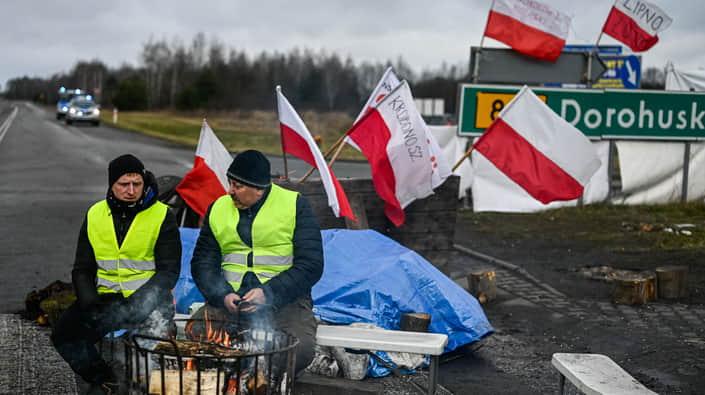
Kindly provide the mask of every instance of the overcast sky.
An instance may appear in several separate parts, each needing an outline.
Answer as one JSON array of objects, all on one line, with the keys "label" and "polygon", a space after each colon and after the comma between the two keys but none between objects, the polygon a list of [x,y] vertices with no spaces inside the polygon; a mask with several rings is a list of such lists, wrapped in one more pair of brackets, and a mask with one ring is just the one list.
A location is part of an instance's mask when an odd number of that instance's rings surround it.
[{"label": "overcast sky", "polygon": [[[208,39],[217,38],[229,48],[243,49],[252,54],[265,50],[286,52],[294,47],[333,51],[345,56],[349,55],[357,62],[364,60],[383,61],[401,56],[417,71],[438,68],[443,61],[453,64],[468,61],[470,45],[479,46],[491,0],[344,0],[250,1],[232,0],[197,1],[163,0],[64,1],[2,0],[0,4],[0,50],[0,82],[3,87],[8,79],[24,75],[46,77],[56,72],[69,71],[77,60],[100,59],[112,68],[127,63],[138,66],[142,45],[151,38],[180,39],[188,43],[197,32],[204,32]],[[683,69],[705,68],[705,4],[703,0],[652,0],[674,19],[672,26],[660,35],[661,41],[643,56],[643,67],[663,67],[668,60]],[[613,2],[609,0],[542,0],[573,17],[568,44],[594,44]],[[501,43],[486,38],[484,46],[505,47]],[[611,38],[604,36],[600,44],[617,44]]]}]

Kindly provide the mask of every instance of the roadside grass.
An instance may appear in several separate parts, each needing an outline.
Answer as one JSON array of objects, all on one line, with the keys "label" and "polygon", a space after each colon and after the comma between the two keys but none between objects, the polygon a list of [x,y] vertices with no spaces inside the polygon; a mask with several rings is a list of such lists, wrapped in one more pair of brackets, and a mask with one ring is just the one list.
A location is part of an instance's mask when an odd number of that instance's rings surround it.
[{"label": "roadside grass", "polygon": [[500,238],[517,240],[539,237],[543,239],[552,239],[558,242],[573,240],[582,240],[609,250],[620,251],[630,250],[636,252],[680,250],[701,250],[705,248],[705,204],[701,203],[627,206],[623,205],[592,205],[581,207],[562,208],[538,213],[525,214],[507,213],[475,213],[467,211],[461,213],[465,220],[470,221],[476,232]]},{"label": "roadside grass", "polygon": [[[207,114],[207,122],[228,150],[237,152],[247,149],[256,149],[271,155],[282,155],[278,118],[276,112],[254,111],[233,111],[231,112],[218,112]],[[101,120],[107,125],[160,138],[177,143],[196,147],[204,114],[161,111],[149,112],[119,112],[117,125],[112,123],[112,111],[106,110],[101,113]],[[352,124],[353,118],[344,113],[326,113],[304,112],[302,118],[313,135],[321,135],[321,149],[324,153]],[[347,145],[342,150],[338,159],[365,160],[361,154]]]}]

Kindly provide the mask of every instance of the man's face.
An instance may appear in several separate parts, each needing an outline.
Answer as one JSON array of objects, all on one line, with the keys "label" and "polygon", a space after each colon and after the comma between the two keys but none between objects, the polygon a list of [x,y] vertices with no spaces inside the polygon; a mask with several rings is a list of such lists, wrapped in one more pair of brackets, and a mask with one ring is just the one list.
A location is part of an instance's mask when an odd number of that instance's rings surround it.
[{"label": "man's face", "polygon": [[255,204],[264,194],[264,190],[245,185],[235,180],[230,180],[229,194],[233,200],[237,208],[242,209],[248,208]]},{"label": "man's face", "polygon": [[144,186],[144,182],[142,176],[138,173],[126,173],[119,178],[111,187],[114,196],[119,200],[130,203],[137,202],[142,197]]}]

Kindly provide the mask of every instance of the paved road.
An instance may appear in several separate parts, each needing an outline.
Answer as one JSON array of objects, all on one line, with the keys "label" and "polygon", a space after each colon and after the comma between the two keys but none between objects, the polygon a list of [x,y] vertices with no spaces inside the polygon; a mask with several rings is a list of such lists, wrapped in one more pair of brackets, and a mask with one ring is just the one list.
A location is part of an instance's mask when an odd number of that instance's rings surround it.
[{"label": "paved road", "polygon": [[[190,168],[193,161],[194,149],[175,145],[156,139],[107,127],[69,126],[55,120],[53,114],[30,103],[0,101],[0,126],[17,109],[16,116],[5,132],[0,127],[0,234],[0,313],[17,311],[23,308],[25,295],[34,288],[42,288],[57,279],[69,281],[77,234],[86,209],[94,202],[103,198],[107,189],[107,163],[120,154],[130,152],[142,159],[147,167],[157,175],[182,175]],[[334,166],[339,177],[369,177],[367,164],[339,162]],[[289,172],[294,177],[304,174],[308,168],[302,161],[289,160]],[[282,174],[283,167],[281,158],[272,158],[272,172]]]}]

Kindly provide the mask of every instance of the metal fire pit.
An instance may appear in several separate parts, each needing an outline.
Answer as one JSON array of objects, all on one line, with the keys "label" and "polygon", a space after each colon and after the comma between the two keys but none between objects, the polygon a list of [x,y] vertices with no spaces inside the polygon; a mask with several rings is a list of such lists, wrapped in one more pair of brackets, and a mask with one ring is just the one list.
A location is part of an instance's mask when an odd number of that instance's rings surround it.
[{"label": "metal fire pit", "polygon": [[[177,330],[177,336],[170,338],[155,337],[142,334],[133,334],[124,340],[125,360],[125,377],[130,394],[196,395],[207,394],[239,395],[292,394],[295,370],[295,349],[299,342],[297,338],[283,331],[253,327],[243,328],[237,322],[192,319],[176,321],[178,329],[186,327],[186,331]],[[200,330],[191,331],[194,326]],[[213,332],[212,327],[219,328]]]}]

